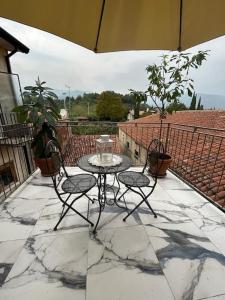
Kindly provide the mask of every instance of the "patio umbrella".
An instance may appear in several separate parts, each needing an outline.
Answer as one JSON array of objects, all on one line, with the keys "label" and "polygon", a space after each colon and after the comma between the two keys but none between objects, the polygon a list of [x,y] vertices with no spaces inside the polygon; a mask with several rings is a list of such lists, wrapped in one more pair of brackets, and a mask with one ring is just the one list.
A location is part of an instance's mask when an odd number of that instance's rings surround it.
[{"label": "patio umbrella", "polygon": [[114,0],[29,0],[23,0],[17,1],[1,0],[0,12],[0,16],[47,31],[80,45],[97,52],[105,52],[125,50],[145,50],[149,49],[172,50],[184,50],[198,44],[225,34],[225,0]]}]

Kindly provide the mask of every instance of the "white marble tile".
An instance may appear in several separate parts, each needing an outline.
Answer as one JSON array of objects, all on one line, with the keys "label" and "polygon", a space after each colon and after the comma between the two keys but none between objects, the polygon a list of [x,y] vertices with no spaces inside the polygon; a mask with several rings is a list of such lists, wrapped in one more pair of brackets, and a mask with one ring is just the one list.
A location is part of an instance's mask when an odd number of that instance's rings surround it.
[{"label": "white marble tile", "polygon": [[208,298],[203,298],[200,300],[225,300],[225,294],[221,294],[223,295],[219,295]]},{"label": "white marble tile", "polygon": [[159,261],[176,299],[200,299],[214,296],[220,294],[224,294],[225,292],[224,280],[225,276],[225,258],[209,240],[199,228],[191,222],[187,223],[188,222],[181,224],[164,223],[145,226],[146,231],[148,234]]},{"label": "white marble tile", "polygon": [[19,221],[23,224],[25,224],[34,225],[39,217],[41,212],[45,205],[47,201],[47,199],[43,198],[39,199],[35,198],[30,199],[23,197],[23,193],[22,193],[15,198],[9,198],[3,203],[1,211],[1,219],[9,219],[12,221],[14,220]]},{"label": "white marble tile", "polygon": [[143,203],[137,210],[138,213],[143,224],[151,224],[165,222],[174,223],[178,222],[178,223],[186,221],[190,221],[190,219],[186,214],[184,210],[180,209],[180,208],[177,204],[172,201],[171,202],[162,200],[151,200],[153,201],[149,201],[149,203],[155,212],[158,218],[154,218],[154,216],[145,203]]},{"label": "white marble tile", "polygon": [[104,230],[98,231],[97,235],[90,240],[89,245],[87,288],[87,300],[105,300],[124,299],[134,300],[138,299],[142,300],[151,299],[157,300],[166,299],[174,299],[170,289],[164,276],[154,252],[143,227],[144,226],[133,226],[135,227]]},{"label": "white marble tile", "polygon": [[177,190],[173,189],[175,190],[167,190],[167,193],[173,198],[176,203],[180,205],[180,207],[191,206],[194,204],[199,203],[208,203],[208,201],[201,196],[201,195],[196,192],[192,190]]},{"label": "white marble tile", "polygon": [[64,299],[68,299],[85,300],[87,261],[88,232],[77,233],[54,236],[30,238],[27,241],[24,248],[6,280],[0,292],[0,298],[6,300],[16,299],[19,300],[26,300],[55,299],[59,300]]},{"label": "white marble tile", "polygon": [[30,234],[31,236],[42,235],[57,235],[74,232],[89,231],[89,223],[85,221],[87,220],[82,219],[79,215],[75,213],[72,214],[72,213],[65,216],[59,225],[57,231],[53,230],[59,219],[60,215],[61,214],[56,214],[44,215],[38,220]]},{"label": "white marble tile", "polygon": [[0,213],[0,241],[6,241],[20,239],[27,239],[34,226],[35,225],[25,224],[21,223],[21,220],[13,220],[2,218]]},{"label": "white marble tile", "polygon": [[[47,216],[52,214],[56,214],[60,215],[62,211],[63,205],[62,207],[63,204],[58,197],[53,197],[48,200],[44,208],[41,212],[41,213],[40,217]],[[76,201],[73,205],[74,208],[83,214],[87,213],[88,209],[88,205],[91,205],[91,202],[84,196]],[[67,201],[68,204],[70,204],[77,195],[73,196],[71,196]],[[70,209],[67,214],[68,215],[70,215],[75,214],[73,210]],[[63,200],[66,200],[67,194],[62,196]]]},{"label": "white marble tile", "polygon": [[45,184],[47,185],[41,184],[36,184],[32,181],[19,192],[21,193],[13,194],[10,197],[10,198],[23,197],[21,198],[34,200],[42,199],[46,199],[46,200],[52,195],[56,195],[55,191],[52,185],[50,184]]},{"label": "white marble tile", "polygon": [[[106,204],[104,209],[101,214],[100,221],[98,225],[98,230],[113,228],[125,227],[132,226],[140,225],[141,221],[139,216],[137,212],[133,213],[124,223],[123,218],[125,218],[127,214],[127,210],[125,208],[121,208],[115,205],[111,206]],[[99,214],[99,205],[97,201],[95,204],[90,206],[90,220],[96,224]],[[119,202],[119,205],[124,206],[125,206],[123,202]]]},{"label": "white marble tile", "polygon": [[225,214],[216,217],[212,217],[197,219],[193,219],[193,221],[204,233],[217,248],[225,255]]},{"label": "white marble tile", "polygon": [[163,189],[168,190],[174,190],[172,189],[181,190],[192,190],[192,188],[186,184],[181,180],[170,172],[167,172],[167,176],[163,178],[159,178],[158,181],[159,184]]},{"label": "white marble tile", "polygon": [[25,240],[17,240],[13,241],[10,241],[0,242],[0,286],[1,286],[6,278],[17,258],[22,249],[25,242]]},{"label": "white marble tile", "polygon": [[[36,173],[0,206],[0,283],[5,282],[0,290],[0,299],[9,300],[15,299],[36,300],[45,299],[108,300],[158,299],[195,300],[205,299],[212,300],[225,300],[224,275],[224,264],[225,244],[225,215],[169,172],[167,176],[159,181],[155,191],[150,198],[150,203],[159,217],[155,219],[144,204],[125,222],[121,221],[127,212],[115,206],[106,205],[101,217],[97,234],[93,236],[91,227],[71,210],[55,233],[53,229],[59,218],[62,206],[55,193],[50,178],[41,177],[39,172]],[[127,196],[127,203],[130,209],[141,200],[135,194],[130,192]],[[90,206],[91,211],[89,215],[91,221],[96,222],[99,210],[97,202]],[[88,201],[82,199],[74,206],[81,212],[86,214],[88,210]],[[112,176],[107,176],[107,184],[113,184],[113,190],[117,191],[117,184]],[[73,175],[84,172],[77,168],[68,168],[69,173]],[[90,196],[96,198],[98,190],[96,186],[89,192]],[[87,258],[89,254],[89,265],[87,287],[86,292]],[[26,245],[22,251],[23,244],[28,237]],[[125,189],[122,184],[120,194]],[[112,190],[107,196],[113,196]]]},{"label": "white marble tile", "polygon": [[224,215],[224,213],[222,212],[215,206],[213,204],[209,202],[205,202],[201,203],[196,203],[192,205],[185,205],[182,207],[187,215],[194,220],[196,218],[202,218],[202,219],[211,217],[215,216]]}]

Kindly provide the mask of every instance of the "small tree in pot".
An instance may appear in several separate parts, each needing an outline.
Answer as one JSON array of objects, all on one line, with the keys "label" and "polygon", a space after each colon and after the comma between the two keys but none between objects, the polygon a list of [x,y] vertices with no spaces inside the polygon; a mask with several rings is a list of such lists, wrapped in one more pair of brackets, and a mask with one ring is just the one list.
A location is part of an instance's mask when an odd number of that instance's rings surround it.
[{"label": "small tree in pot", "polygon": [[[149,84],[148,89],[146,93],[151,99],[159,111],[160,116],[160,120],[159,141],[162,142],[162,120],[166,118],[166,105],[173,103],[179,103],[179,99],[187,92],[188,96],[192,97],[196,97],[196,95],[193,84],[193,79],[189,78],[189,73],[191,69],[198,69],[202,64],[208,54],[208,51],[200,51],[194,55],[187,53],[181,53],[169,55],[163,55],[160,64],[156,64],[148,65],[146,69],[148,76]],[[171,161],[171,157],[168,159],[168,154],[160,153],[161,160],[165,156],[165,161],[168,167]],[[163,170],[159,176],[165,176],[166,172],[163,167]],[[159,164],[163,166],[163,162]]]},{"label": "small tree in pot", "polygon": [[54,173],[54,170],[51,170],[51,166],[55,165],[51,162],[52,158],[50,156],[48,159],[48,164],[46,163],[45,150],[46,145],[49,140],[55,139],[55,127],[58,120],[60,118],[59,111],[56,100],[58,99],[57,95],[53,93],[51,88],[45,86],[46,82],[44,81],[40,81],[39,77],[35,82],[37,84],[34,86],[26,86],[23,94],[24,98],[24,105],[17,107],[13,110],[19,114],[20,119],[28,123],[32,124],[33,128],[33,140],[31,146],[34,152],[34,159],[36,164],[41,170],[42,176],[49,176],[49,173]]}]

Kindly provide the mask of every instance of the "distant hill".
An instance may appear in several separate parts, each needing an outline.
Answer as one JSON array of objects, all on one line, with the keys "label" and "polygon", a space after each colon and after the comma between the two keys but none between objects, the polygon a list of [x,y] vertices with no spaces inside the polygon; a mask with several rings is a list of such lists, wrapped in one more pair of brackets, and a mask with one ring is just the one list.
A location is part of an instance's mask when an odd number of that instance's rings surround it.
[{"label": "distant hill", "polygon": [[[198,100],[200,96],[201,98],[201,103],[202,105],[203,103],[204,109],[225,109],[225,95],[208,94],[204,93],[199,93],[197,94],[197,98]],[[181,98],[181,102],[183,102],[188,108],[190,107],[191,99],[191,98],[186,95],[185,95]],[[154,106],[151,100],[149,98],[148,103],[151,107],[152,104]]]},{"label": "distant hill", "polygon": [[[197,96],[197,98],[201,97],[201,104],[203,104],[205,110],[206,109],[225,109],[225,95],[218,95],[212,94],[198,93]],[[182,98],[182,102],[184,102],[187,107],[189,107],[191,102],[191,98],[186,95]]]},{"label": "distant hill", "polygon": [[[54,89],[53,92],[60,98],[64,98],[68,96],[69,94],[69,93],[68,89],[64,90],[62,90]],[[83,96],[84,93],[88,93],[87,92],[78,90],[71,90],[70,92],[70,96],[75,98],[79,95]]]}]

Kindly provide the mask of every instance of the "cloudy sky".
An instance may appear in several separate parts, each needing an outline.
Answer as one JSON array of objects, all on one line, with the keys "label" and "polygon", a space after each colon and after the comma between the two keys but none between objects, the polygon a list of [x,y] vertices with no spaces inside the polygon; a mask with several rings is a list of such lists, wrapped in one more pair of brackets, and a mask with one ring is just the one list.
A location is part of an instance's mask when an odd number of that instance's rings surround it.
[{"label": "cloudy sky", "polygon": [[[22,86],[31,85],[38,76],[43,80],[47,81],[47,85],[55,89],[64,90],[66,89],[65,85],[71,86],[71,90],[92,91],[100,92],[104,90],[112,90],[123,93],[128,93],[129,88],[140,90],[145,90],[147,86],[146,65],[159,61],[159,56],[166,52],[164,51],[134,51],[118,52],[103,54],[96,54],[91,51],[51,34],[14,22],[0,18],[0,26],[18,39],[28,47],[31,48],[29,54],[18,53],[11,58],[12,71],[19,74]],[[190,49],[188,52],[195,52],[199,50],[211,50],[210,55],[202,67],[196,72],[193,75],[197,92],[210,94],[225,95],[225,36]]]}]

